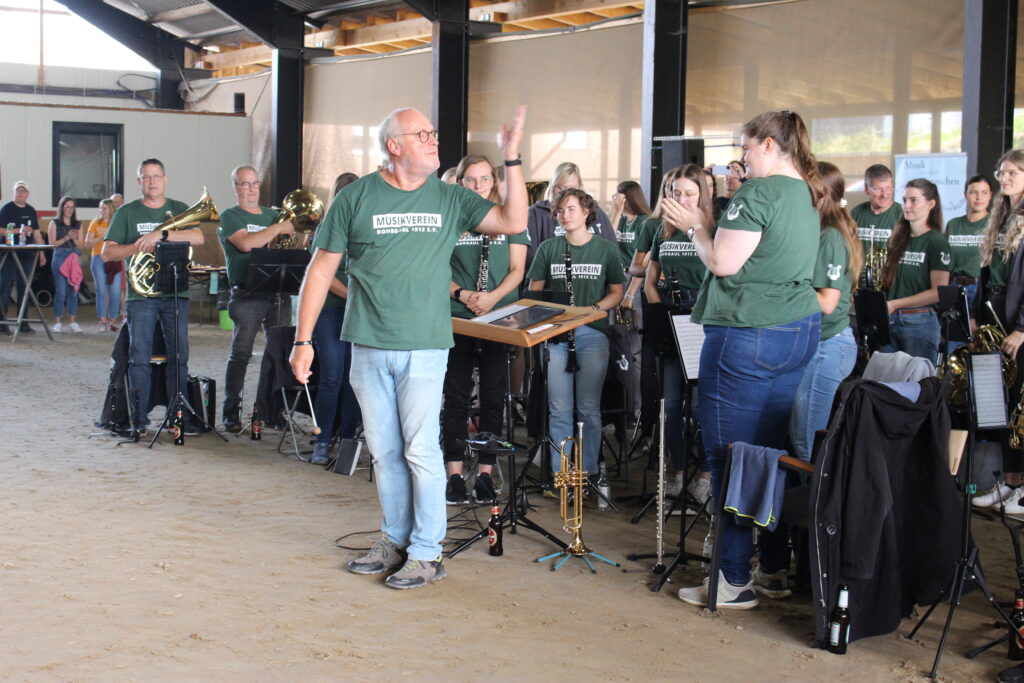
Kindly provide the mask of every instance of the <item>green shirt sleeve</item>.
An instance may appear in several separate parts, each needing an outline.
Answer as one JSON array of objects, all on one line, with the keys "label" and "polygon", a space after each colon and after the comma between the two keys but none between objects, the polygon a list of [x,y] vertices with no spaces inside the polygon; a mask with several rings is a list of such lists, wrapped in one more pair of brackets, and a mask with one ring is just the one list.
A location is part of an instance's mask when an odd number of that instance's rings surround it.
[{"label": "green shirt sleeve", "polygon": [[225,241],[232,235],[239,230],[245,228],[245,224],[237,212],[233,211],[225,211],[221,216],[221,222],[218,228],[221,239]]},{"label": "green shirt sleeve", "polygon": [[349,230],[351,226],[352,211],[349,198],[351,194],[346,192],[349,188],[345,187],[330,205],[321,224],[316,231],[312,245],[315,248],[320,248],[337,253],[346,253],[348,246]]},{"label": "green shirt sleeve", "polygon": [[130,243],[127,241],[128,223],[125,213],[119,209],[114,213],[104,239],[123,245]]},{"label": "green shirt sleeve", "polygon": [[547,281],[549,278],[549,272],[551,249],[550,241],[546,240],[539,247],[528,272],[527,279],[534,281]]},{"label": "green shirt sleeve", "polygon": [[757,178],[748,181],[742,185],[733,197],[722,216],[718,227],[722,228],[755,232],[762,232],[766,226],[772,225],[774,220],[775,208],[780,199],[777,193],[770,184],[762,182],[764,179]]},{"label": "green shirt sleeve", "polygon": [[640,234],[637,238],[635,245],[635,251],[645,253],[651,251],[654,240],[657,235],[660,235],[662,222],[661,218],[648,217],[643,223],[640,229]]},{"label": "green shirt sleeve", "polygon": [[[623,284],[627,282],[626,274],[622,267],[618,252],[614,245],[606,240],[601,239],[600,242],[603,248],[607,245],[603,258],[607,284]],[[594,237],[592,241],[600,238]]]},{"label": "green shirt sleeve", "polygon": [[928,245],[927,250],[927,259],[928,271],[941,271],[948,272],[952,270],[952,260],[949,247],[948,240],[945,236],[936,231],[932,231],[933,236]]},{"label": "green shirt sleeve", "polygon": [[475,230],[494,206],[495,204],[461,185],[444,185],[445,191],[455,192],[456,204],[458,212],[458,225],[464,228],[458,231]]},{"label": "green shirt sleeve", "polygon": [[528,231],[524,230],[523,232],[509,236],[508,240],[510,245],[522,245],[531,246],[531,240]]},{"label": "green shirt sleeve", "polygon": [[661,233],[659,231],[649,248],[651,261],[660,263],[660,247],[663,241]]},{"label": "green shirt sleeve", "polygon": [[821,232],[819,249],[811,284],[816,289],[828,288],[842,290],[843,276],[848,267],[848,251],[842,236],[837,230],[829,228]]}]

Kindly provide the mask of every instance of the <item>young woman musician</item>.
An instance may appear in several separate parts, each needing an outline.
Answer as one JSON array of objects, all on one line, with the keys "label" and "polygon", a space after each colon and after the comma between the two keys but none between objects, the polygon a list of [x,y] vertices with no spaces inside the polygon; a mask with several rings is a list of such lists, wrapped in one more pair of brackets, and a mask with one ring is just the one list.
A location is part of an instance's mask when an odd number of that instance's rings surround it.
[{"label": "young woman musician", "polygon": [[938,287],[948,285],[951,266],[951,257],[947,239],[942,233],[943,226],[942,209],[937,186],[925,179],[915,179],[907,183],[904,191],[903,214],[897,223],[888,242],[888,252],[882,276],[882,287],[887,293],[891,342],[880,350],[888,352],[903,351],[910,355],[928,359],[933,363],[937,362],[940,340],[940,327],[934,307],[938,302]]},{"label": "young woman musician", "polygon": [[[1024,275],[1020,272],[1024,262],[1024,155],[1024,149],[1015,149],[1004,154],[998,161],[996,175],[999,187],[981,245],[981,277],[973,313],[972,324],[1002,325],[1007,333],[1001,350],[1017,362],[1017,380],[1009,390],[1008,403],[1012,408],[1020,403],[1024,380],[1024,354],[1021,350],[1024,339]],[[1024,492],[1024,452],[1010,447],[1007,429],[1001,435],[1003,481],[984,494],[972,498],[972,505],[983,508],[1004,505],[1007,514],[1024,514],[1024,503],[1021,499]],[[998,322],[992,318],[992,310],[999,317]]]},{"label": "young woman musician", "polygon": [[[705,339],[700,360],[697,409],[713,483],[716,509],[721,505],[720,480],[729,444],[741,442],[776,448],[784,448],[790,412],[799,382],[819,342],[821,313],[811,281],[818,245],[819,221],[817,209],[822,193],[804,121],[791,110],[762,113],[744,125],[740,140],[751,179],[741,185],[730,201],[717,228],[712,230],[701,211],[685,207],[671,198],[665,200],[665,220],[687,233],[710,272],[694,306],[692,321],[704,324]],[[753,545],[751,530],[737,525],[733,516],[718,516],[723,544],[717,601],[719,608],[748,609],[759,604],[749,568]],[[704,606],[708,600],[707,579],[703,585],[678,591],[683,602]]]},{"label": "young woman musician", "polygon": [[[582,190],[568,189],[553,198],[551,209],[566,234],[546,240],[538,249],[529,273],[529,291],[541,291],[546,288],[558,292],[569,292],[571,305],[611,311],[622,300],[625,277],[615,246],[588,231],[596,218],[596,202]],[[597,474],[601,441],[601,392],[609,360],[608,321],[603,318],[569,332],[568,341],[550,344],[550,358],[547,369],[548,404],[550,417],[549,432],[555,443],[575,434],[573,423],[574,406],[578,418],[583,424],[583,464],[588,473]],[[558,447],[552,447],[552,464],[554,471],[559,469]]]},{"label": "young woman musician", "polygon": [[70,331],[77,333],[83,332],[76,321],[78,298],[77,290],[71,286],[67,278],[59,272],[66,258],[78,258],[83,246],[84,238],[77,215],[74,199],[66,196],[60,199],[57,211],[57,218],[51,221],[47,230],[48,242],[56,247],[50,262],[55,287],[54,302],[55,323],[52,328],[54,332],[64,332],[61,320],[66,306]]},{"label": "young woman musician", "polygon": [[[449,477],[446,489],[446,503],[456,505],[469,502],[463,472],[465,448],[458,441],[467,439],[470,402],[473,394],[473,369],[479,367],[479,431],[501,435],[506,377],[506,347],[502,344],[455,334],[455,345],[449,352],[443,392],[444,400],[441,415],[441,432],[443,452]],[[450,262],[452,273],[450,289],[452,317],[472,318],[515,301],[518,297],[518,288],[524,278],[528,236],[525,232],[510,237],[503,235],[489,238],[479,234],[468,232],[462,235],[454,248]],[[496,203],[500,204],[495,169],[486,156],[472,153],[461,160],[456,171],[456,183]],[[494,503],[496,493],[491,474],[495,460],[495,454],[481,451],[473,496],[478,504]]]},{"label": "young woman musician", "polygon": [[84,248],[92,250],[90,262],[90,270],[92,274],[96,298],[96,305],[99,330],[104,331],[117,331],[119,327],[116,320],[120,317],[120,298],[122,274],[120,261],[112,263],[111,266],[118,269],[108,283],[108,278],[106,266],[102,259],[103,240],[114,210],[111,199],[100,200],[99,217],[91,222],[85,241]]},{"label": "young woman musician", "polygon": [[619,183],[615,193],[612,198],[614,207],[610,222],[615,228],[623,269],[628,269],[632,263],[636,240],[640,233],[640,228],[651,212],[640,186],[636,181],[628,180]]}]

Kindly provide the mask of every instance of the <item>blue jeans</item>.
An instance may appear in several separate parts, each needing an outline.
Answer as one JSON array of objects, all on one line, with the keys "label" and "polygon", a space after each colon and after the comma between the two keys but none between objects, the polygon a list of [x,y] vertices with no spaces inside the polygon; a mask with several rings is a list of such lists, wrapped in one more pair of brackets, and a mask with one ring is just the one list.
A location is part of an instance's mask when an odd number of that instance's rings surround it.
[{"label": "blue jeans", "polygon": [[228,306],[228,312],[233,324],[232,341],[225,372],[225,381],[223,415],[225,420],[238,418],[245,378],[257,332],[262,329],[266,340],[270,327],[289,324],[291,317],[291,297],[284,295],[255,294],[247,295],[236,287],[231,290]]},{"label": "blue jeans", "polygon": [[373,457],[378,492],[383,512],[382,531],[387,540],[407,550],[410,559],[429,561],[439,559],[447,525],[444,491],[447,480],[439,440],[443,381],[447,365],[448,349],[390,350],[352,344],[351,384],[362,410],[373,417],[364,424],[367,445]]},{"label": "blue jeans", "polygon": [[583,425],[583,464],[586,471],[592,474],[598,473],[598,458],[601,446],[602,426],[600,409],[602,389],[607,370],[609,357],[609,346],[608,337],[600,331],[588,326],[576,328],[576,358],[580,369],[575,373],[565,372],[568,354],[567,343],[557,343],[549,345],[550,355],[547,371],[547,386],[550,421],[549,428],[554,444],[552,448],[552,471],[560,471],[560,459],[557,447],[564,437],[575,436],[574,412]]},{"label": "blue jeans", "polygon": [[120,300],[121,282],[123,273],[116,274],[112,282],[108,286],[104,263],[100,255],[92,255],[90,262],[90,269],[93,277],[96,300],[97,317],[115,319],[120,315]]},{"label": "blue jeans", "polygon": [[[189,300],[184,298],[163,297],[127,302],[127,321],[129,332],[129,377],[131,393],[130,400],[133,422],[139,429],[148,426],[149,398],[150,394],[152,346],[157,322],[161,324],[167,355],[167,397],[169,406],[180,386],[184,395],[186,391],[188,352],[188,320]],[[174,336],[175,305],[178,309],[179,325],[177,340]],[[178,377],[174,379],[175,356],[180,353],[180,367]]]},{"label": "blue jeans", "polygon": [[[715,509],[721,509],[720,486],[729,445],[737,441],[781,449],[785,448],[788,424],[796,392],[806,366],[815,353],[820,336],[820,312],[805,318],[770,328],[735,328],[705,325],[705,340],[700,359],[698,412],[715,496]],[[751,529],[737,526],[734,515],[720,514],[721,570],[730,584],[741,585],[748,583],[753,545]]]},{"label": "blue jeans", "polygon": [[76,316],[78,301],[77,292],[70,284],[67,278],[60,274],[59,269],[68,257],[78,258],[78,253],[71,249],[59,248],[53,251],[50,263],[54,281],[54,315],[58,320],[63,316],[66,305],[68,315],[72,317]]},{"label": "blue jeans", "polygon": [[939,347],[941,339],[940,326],[936,313],[932,310],[910,313],[902,311],[898,311],[890,315],[890,324],[891,342],[878,350],[888,353],[902,351],[912,356],[929,359],[933,364],[937,362]]},{"label": "blue jeans", "polygon": [[851,328],[847,327],[839,334],[819,343],[815,354],[806,368],[798,389],[789,426],[790,439],[793,445],[793,455],[806,462],[810,462],[816,431],[827,428],[834,399],[840,383],[853,371],[857,355],[857,346]]},{"label": "blue jeans", "polygon": [[341,438],[354,438],[361,416],[359,407],[349,381],[351,353],[351,344],[340,339],[345,308],[323,308],[313,331],[312,338],[319,365],[319,376],[313,409],[322,432],[316,438],[316,444],[327,445],[331,443],[336,432]]}]

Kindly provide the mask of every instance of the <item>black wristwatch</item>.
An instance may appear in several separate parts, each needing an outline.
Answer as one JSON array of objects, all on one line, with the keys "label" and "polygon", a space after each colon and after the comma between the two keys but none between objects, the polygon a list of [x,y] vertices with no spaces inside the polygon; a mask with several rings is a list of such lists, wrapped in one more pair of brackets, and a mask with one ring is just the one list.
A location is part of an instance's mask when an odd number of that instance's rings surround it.
[{"label": "black wristwatch", "polygon": [[452,297],[453,299],[458,300],[460,299],[461,294],[464,290],[464,288],[460,287],[453,292]]},{"label": "black wristwatch", "polygon": [[522,164],[521,155],[513,160],[504,160],[504,166],[509,167],[518,166]]}]

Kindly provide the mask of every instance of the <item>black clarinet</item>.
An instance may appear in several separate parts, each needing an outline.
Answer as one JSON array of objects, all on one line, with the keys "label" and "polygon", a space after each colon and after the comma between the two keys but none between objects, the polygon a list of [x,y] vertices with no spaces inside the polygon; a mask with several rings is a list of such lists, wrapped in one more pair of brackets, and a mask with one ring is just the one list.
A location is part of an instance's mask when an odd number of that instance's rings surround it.
[{"label": "black clarinet", "polygon": [[679,287],[678,277],[673,273],[668,279],[668,298],[670,307],[675,308],[680,308],[682,303],[682,294]]},{"label": "black clarinet", "polygon": [[[484,292],[488,291],[489,279],[489,237],[485,235],[481,235],[481,253],[476,284],[476,291],[480,292]],[[476,338],[474,346],[474,353],[478,356],[482,354],[482,339]]]},{"label": "black clarinet", "polygon": [[[572,261],[569,241],[567,239],[564,254],[565,279],[566,287],[569,297],[569,306],[575,306],[572,278]],[[565,371],[569,373],[575,373],[580,369],[576,357],[576,341],[575,328],[567,333],[567,345],[568,349],[567,362]]]}]

